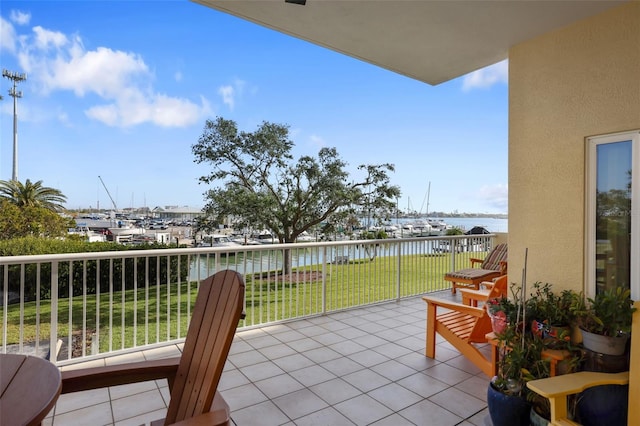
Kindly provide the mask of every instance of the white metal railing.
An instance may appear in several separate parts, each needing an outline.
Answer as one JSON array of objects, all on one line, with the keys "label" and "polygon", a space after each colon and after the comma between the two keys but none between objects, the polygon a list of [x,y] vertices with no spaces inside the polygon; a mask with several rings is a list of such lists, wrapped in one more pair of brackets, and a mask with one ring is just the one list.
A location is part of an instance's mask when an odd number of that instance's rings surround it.
[{"label": "white metal railing", "polygon": [[323,314],[348,308],[394,300],[449,288],[443,277],[446,272],[470,266],[470,257],[484,257],[494,242],[494,235],[485,235],[329,242],[206,248],[180,248],[148,250],[129,250],[91,253],[0,257],[0,316],[1,352],[37,353],[42,355],[61,341],[63,349],[54,361],[63,364],[108,353],[139,350],[141,346],[165,345],[184,339],[199,281],[221,269],[234,269],[244,274],[246,283],[245,316],[240,328]]}]

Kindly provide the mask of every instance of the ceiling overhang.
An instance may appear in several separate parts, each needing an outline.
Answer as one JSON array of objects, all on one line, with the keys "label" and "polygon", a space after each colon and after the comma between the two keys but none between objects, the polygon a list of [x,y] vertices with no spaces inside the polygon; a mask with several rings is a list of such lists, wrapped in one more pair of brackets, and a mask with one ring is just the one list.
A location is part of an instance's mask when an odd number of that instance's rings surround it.
[{"label": "ceiling overhang", "polygon": [[412,0],[307,0],[304,5],[278,0],[192,0],[209,7],[310,42],[433,85],[438,84],[506,59],[510,47],[548,32],[565,26],[626,2],[614,0],[566,0],[526,1],[519,0],[499,1],[469,0],[430,1]]}]

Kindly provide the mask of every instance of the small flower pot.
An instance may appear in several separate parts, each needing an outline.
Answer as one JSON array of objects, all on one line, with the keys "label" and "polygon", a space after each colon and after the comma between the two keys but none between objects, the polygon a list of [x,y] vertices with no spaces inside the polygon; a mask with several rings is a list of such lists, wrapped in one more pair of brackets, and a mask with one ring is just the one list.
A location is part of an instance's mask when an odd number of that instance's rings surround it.
[{"label": "small flower pot", "polygon": [[492,330],[495,334],[499,334],[504,332],[508,324],[506,317],[503,312],[499,312],[495,314],[489,314],[491,321]]}]

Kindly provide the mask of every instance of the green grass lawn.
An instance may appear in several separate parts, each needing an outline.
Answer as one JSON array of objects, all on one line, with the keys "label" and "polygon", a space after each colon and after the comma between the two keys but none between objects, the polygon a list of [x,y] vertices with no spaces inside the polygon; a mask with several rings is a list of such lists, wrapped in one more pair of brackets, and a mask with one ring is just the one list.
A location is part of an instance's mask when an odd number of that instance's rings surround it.
[{"label": "green grass lawn", "polygon": [[[352,261],[346,264],[315,265],[297,269],[291,272],[301,281],[291,283],[250,275],[246,275],[246,318],[240,326],[248,326],[323,312],[322,276],[326,281],[325,311],[330,311],[397,298],[397,283],[398,266],[401,271],[400,297],[416,295],[443,288],[443,265],[448,265],[450,255],[420,255],[404,255],[399,265],[396,256]],[[189,308],[194,303],[198,285],[193,282],[144,288],[72,298],[71,305],[69,299],[58,300],[57,336],[68,336],[70,332],[82,333],[84,322],[88,333],[99,330],[99,351],[104,352],[175,339],[186,336]],[[51,318],[51,306],[49,301],[41,301],[38,309],[35,302],[24,303],[23,323],[20,322],[20,304],[10,305],[8,311],[7,344],[19,343],[21,331],[24,342],[36,341],[36,324],[40,323],[40,340],[49,338]],[[322,271],[324,266],[325,274],[320,276],[305,276],[305,271]]]}]

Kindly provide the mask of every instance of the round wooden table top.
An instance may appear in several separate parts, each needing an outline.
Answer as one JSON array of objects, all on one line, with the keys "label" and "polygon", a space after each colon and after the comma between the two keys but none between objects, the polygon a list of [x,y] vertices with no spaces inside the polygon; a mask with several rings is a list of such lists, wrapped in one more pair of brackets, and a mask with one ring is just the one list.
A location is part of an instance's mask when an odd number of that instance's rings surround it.
[{"label": "round wooden table top", "polygon": [[11,354],[0,354],[0,425],[39,425],[53,407],[61,391],[61,375],[59,369],[52,363],[47,360],[34,356]]}]

